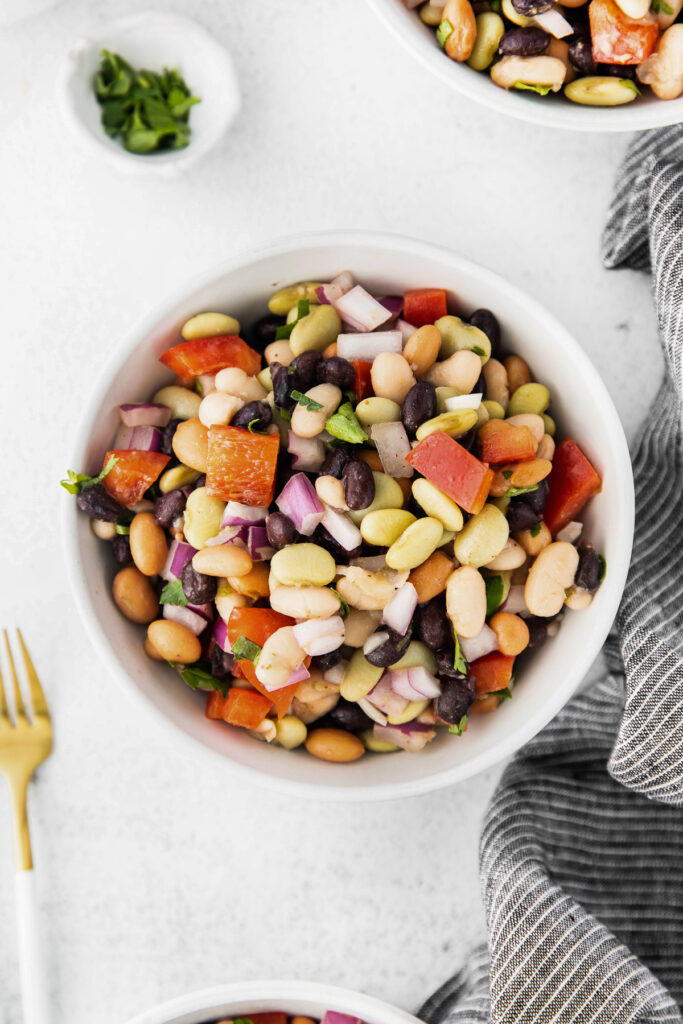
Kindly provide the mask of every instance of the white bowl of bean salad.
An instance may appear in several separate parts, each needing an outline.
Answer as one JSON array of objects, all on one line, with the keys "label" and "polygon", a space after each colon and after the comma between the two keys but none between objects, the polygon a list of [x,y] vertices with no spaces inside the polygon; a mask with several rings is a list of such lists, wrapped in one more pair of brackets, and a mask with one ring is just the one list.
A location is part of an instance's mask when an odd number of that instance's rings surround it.
[{"label": "white bowl of bean salad", "polygon": [[683,120],[683,29],[680,0],[571,0],[563,5],[546,0],[371,0],[371,4],[383,23],[419,61],[459,93],[504,114],[551,127],[591,131],[632,131],[676,124]]},{"label": "white bowl of bean salad", "polygon": [[90,402],[71,463],[65,519],[69,573],[89,634],[126,691],[192,747],[275,787],[334,798],[387,798],[422,792],[471,776],[514,752],[552,718],[581,683],[609,631],[625,581],[633,528],[632,478],[626,440],[608,392],[577,342],[538,304],[497,276],[441,248],[391,235],[331,233],[292,240],[234,261],[131,333]]},{"label": "white bowl of bean salad", "polygon": [[235,1024],[239,1022],[251,1024],[420,1024],[414,1016],[389,1004],[365,994],[317,983],[298,981],[253,981],[242,983],[231,983],[192,993],[170,1000],[134,1018],[128,1024]]}]

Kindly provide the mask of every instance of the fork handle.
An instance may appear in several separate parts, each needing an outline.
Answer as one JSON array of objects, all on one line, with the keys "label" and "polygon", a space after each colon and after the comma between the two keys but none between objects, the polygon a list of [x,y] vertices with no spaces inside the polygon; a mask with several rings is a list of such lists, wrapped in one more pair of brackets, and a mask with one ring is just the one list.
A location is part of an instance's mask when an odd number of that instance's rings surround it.
[{"label": "fork handle", "polygon": [[43,952],[42,931],[38,909],[35,874],[33,870],[16,871],[15,882],[19,963],[20,968],[23,1014],[23,1024],[49,1024],[49,1009],[46,973]]}]

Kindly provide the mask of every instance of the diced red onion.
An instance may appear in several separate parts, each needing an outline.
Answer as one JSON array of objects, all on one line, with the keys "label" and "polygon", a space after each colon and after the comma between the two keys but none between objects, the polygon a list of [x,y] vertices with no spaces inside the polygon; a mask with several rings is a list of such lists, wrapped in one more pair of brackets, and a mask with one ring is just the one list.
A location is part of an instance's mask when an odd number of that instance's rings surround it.
[{"label": "diced red onion", "polygon": [[461,651],[468,663],[476,660],[494,651],[498,650],[498,642],[496,634],[489,626],[485,624],[479,634],[472,638],[459,637]]},{"label": "diced red onion", "polygon": [[143,426],[143,427],[134,427],[130,445],[131,450],[143,451],[158,452],[160,448],[162,434],[158,427]]},{"label": "diced red onion", "polygon": [[287,451],[294,456],[291,467],[299,471],[312,472],[318,472],[325,458],[325,447],[320,437],[306,438],[299,437],[290,428],[288,435]]},{"label": "diced red onion", "polygon": [[396,591],[394,596],[384,608],[382,622],[402,635],[406,634],[412,621],[418,602],[418,594],[412,583],[406,582]]},{"label": "diced red onion", "polygon": [[438,679],[421,666],[416,668],[391,670],[391,686],[393,691],[409,702],[438,698],[441,693],[441,686]]},{"label": "diced red onion", "polygon": [[363,1021],[359,1018],[355,1017],[335,1011],[327,1011],[322,1019],[321,1024],[363,1024]]},{"label": "diced red onion", "polygon": [[176,622],[188,628],[194,635],[199,636],[208,625],[206,618],[190,608],[177,605],[163,604],[163,618]]},{"label": "diced red onion", "polygon": [[356,285],[332,303],[343,321],[361,331],[372,331],[391,318],[391,313],[367,291],[361,285]]},{"label": "diced red onion", "polygon": [[253,561],[265,561],[271,559],[275,553],[275,549],[269,544],[265,526],[260,525],[248,527],[248,532],[247,549]]},{"label": "diced red onion", "polygon": [[168,581],[172,581],[179,578],[182,574],[183,568],[193,557],[197,549],[184,542],[173,540],[170,546],[167,559],[161,573],[162,578]]},{"label": "diced red onion", "polygon": [[[412,722],[399,726],[382,726],[376,723],[373,728],[374,736],[380,740],[391,743],[407,751],[416,752],[420,750],[435,737],[436,733],[432,726]],[[407,730],[406,725],[413,726]]]},{"label": "diced red onion", "polygon": [[231,653],[232,647],[228,638],[227,627],[226,622],[219,616],[214,624],[213,633],[214,640],[223,652],[227,653]]},{"label": "diced red onion", "polygon": [[251,525],[259,523],[264,523],[268,513],[268,509],[261,507],[252,507],[236,501],[229,501],[224,511],[220,527],[231,526]]},{"label": "diced red onion", "polygon": [[402,353],[403,344],[401,332],[396,330],[374,332],[370,335],[366,333],[344,334],[339,334],[337,338],[337,354],[342,358],[352,361],[365,361],[372,362],[376,356],[383,352]]},{"label": "diced red onion", "polygon": [[320,523],[345,551],[351,551],[358,547],[363,540],[359,529],[346,514],[323,504],[324,512]]},{"label": "diced red onion", "polygon": [[195,379],[198,385],[197,390],[199,394],[203,397],[216,390],[215,380],[216,376],[215,374],[201,374]]},{"label": "diced red onion", "polygon": [[405,709],[409,701],[396,693],[392,687],[392,677],[393,673],[386,671],[372,690],[366,696],[369,702],[387,715],[400,715]]},{"label": "diced red onion", "polygon": [[403,309],[403,296],[391,295],[379,297],[378,301],[389,311],[392,319],[397,319]]},{"label": "diced red onion", "polygon": [[323,679],[327,682],[329,682],[339,686],[343,682],[349,663],[343,659],[342,660],[323,673]]},{"label": "diced red onion", "polygon": [[122,423],[128,427],[137,427],[148,426],[164,428],[169,423],[171,416],[171,409],[163,404],[155,403],[127,403],[119,406],[119,413]]},{"label": "diced red onion", "polygon": [[400,318],[396,322],[396,328],[401,332],[403,344],[414,334],[417,328]]},{"label": "diced red onion", "polygon": [[387,717],[366,698],[362,698],[357,701],[359,707],[364,711],[366,715],[379,725],[387,725]]},{"label": "diced red onion", "polygon": [[308,478],[302,473],[297,473],[288,480],[280,494],[276,499],[276,503],[281,512],[290,518],[298,532],[305,536],[310,536],[323,518],[324,508]]},{"label": "diced red onion", "polygon": [[526,604],[524,593],[525,589],[523,585],[515,585],[511,586],[506,599],[502,604],[500,609],[514,614],[530,614]]},{"label": "diced red onion", "polygon": [[543,30],[556,38],[560,39],[570,35],[574,32],[573,27],[557,8],[553,8],[545,13],[535,15],[532,20]]},{"label": "diced red onion", "polygon": [[295,683],[301,682],[310,677],[310,674],[303,662],[297,669],[293,670],[286,682],[275,686],[264,683],[261,683],[268,692],[274,692],[287,686],[293,685]]},{"label": "diced red onion", "polygon": [[206,546],[216,546],[226,544],[233,544],[246,550],[248,549],[249,529],[251,528],[244,525],[240,526],[235,525],[233,526],[226,526],[221,529],[217,535],[206,540]]},{"label": "diced red onion", "polygon": [[483,393],[470,394],[455,396],[446,399],[445,406],[448,411],[454,411],[470,409],[477,410],[481,403],[483,397]]},{"label": "diced red onion", "polygon": [[406,456],[411,453],[411,445],[403,423],[399,421],[376,423],[371,428],[371,438],[375,443],[385,474],[395,478],[410,478],[413,474],[413,469],[406,460]]},{"label": "diced red onion", "polygon": [[373,556],[359,557],[350,560],[350,566],[360,567],[370,572],[377,572],[386,568],[386,558],[384,554]]},{"label": "diced red onion", "polygon": [[114,438],[113,445],[114,450],[127,450],[131,448],[131,441],[133,436],[134,428],[121,424],[118,428]]},{"label": "diced red onion", "polygon": [[571,543],[575,543],[580,538],[583,527],[583,523],[576,521],[572,521],[556,534],[556,540]]},{"label": "diced red onion", "polygon": [[303,621],[293,627],[293,633],[297,643],[308,655],[315,656],[326,654],[338,649],[344,641],[344,622],[338,614],[325,619],[311,619]]}]

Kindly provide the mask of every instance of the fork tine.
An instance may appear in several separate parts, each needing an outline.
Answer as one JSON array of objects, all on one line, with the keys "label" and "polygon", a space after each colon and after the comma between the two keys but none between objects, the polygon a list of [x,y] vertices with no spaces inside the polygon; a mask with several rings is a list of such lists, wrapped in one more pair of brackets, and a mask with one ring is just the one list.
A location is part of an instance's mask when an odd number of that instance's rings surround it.
[{"label": "fork tine", "polygon": [[21,631],[17,629],[17,635],[23,658],[27,678],[29,685],[34,716],[43,715],[48,716],[48,709],[46,699],[43,690],[22,636]]},{"label": "fork tine", "polygon": [[26,719],[26,713],[24,703],[19,684],[14,661],[8,638],[7,631],[3,629],[3,633],[10,677],[13,683],[15,703],[15,717],[18,719]]},{"label": "fork tine", "polygon": [[3,677],[1,667],[0,668],[0,725],[7,725],[9,721],[8,707],[6,697]]}]

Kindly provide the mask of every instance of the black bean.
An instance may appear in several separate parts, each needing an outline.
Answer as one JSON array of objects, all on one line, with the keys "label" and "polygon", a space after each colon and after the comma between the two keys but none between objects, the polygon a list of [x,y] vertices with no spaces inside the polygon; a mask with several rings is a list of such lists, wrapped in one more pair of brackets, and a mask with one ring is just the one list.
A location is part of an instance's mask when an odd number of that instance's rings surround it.
[{"label": "black bean", "polygon": [[540,512],[536,512],[529,504],[523,501],[518,497],[511,500],[508,506],[506,514],[510,531],[513,532],[520,532],[528,529],[540,523],[542,516]]},{"label": "black bean", "polygon": [[389,627],[383,627],[370,637],[382,636],[382,643],[365,655],[367,661],[378,667],[388,667],[398,662],[407,649],[412,633],[412,627],[404,636]]},{"label": "black bean", "polygon": [[155,500],[154,516],[157,523],[167,530],[177,518],[183,513],[186,503],[186,497],[182,490],[176,489],[160,496]]},{"label": "black bean", "polygon": [[442,648],[434,652],[438,670],[439,677],[458,678],[464,678],[463,674],[454,668],[454,640],[452,646]]},{"label": "black bean", "polygon": [[329,383],[335,385],[340,388],[343,392],[353,388],[355,379],[355,370],[351,363],[347,360],[337,356],[324,359],[318,364],[316,371],[317,379],[319,383]]},{"label": "black bean", "polygon": [[525,617],[525,621],[529,630],[529,641],[526,650],[530,650],[537,649],[543,646],[547,638],[547,626],[546,621],[540,618],[532,616],[533,617]]},{"label": "black bean", "polygon": [[272,421],[272,412],[270,406],[264,401],[252,401],[244,406],[236,414],[231,421],[232,426],[247,429],[251,423],[253,431],[264,432]]},{"label": "black bean", "polygon": [[419,637],[431,650],[435,651],[454,643],[452,626],[446,614],[445,607],[442,599],[437,597],[420,608],[418,633]]},{"label": "black bean", "polygon": [[359,545],[355,548],[347,551],[333,538],[325,528],[319,525],[310,539],[314,543],[329,550],[337,562],[345,563],[352,559],[360,556],[363,545]]},{"label": "black bean", "polygon": [[167,425],[163,430],[160,442],[160,452],[169,455],[174,455],[173,450],[172,443],[174,435],[178,426],[182,421],[179,419],[171,419]]},{"label": "black bean", "polygon": [[129,565],[133,563],[130,546],[129,537],[126,535],[117,535],[111,541],[112,554],[118,565],[125,566]]},{"label": "black bean", "polygon": [[583,74],[588,75],[595,75],[597,71],[597,65],[593,57],[590,32],[587,26],[581,26],[577,31],[575,37],[568,42],[568,56],[573,66]]},{"label": "black bean", "polygon": [[597,74],[606,76],[623,78],[635,80],[636,76],[636,69],[634,65],[599,64],[597,67]]},{"label": "black bean", "polygon": [[531,17],[549,11],[553,6],[553,0],[512,0],[512,4],[516,12],[527,17]]},{"label": "black bean", "polygon": [[275,340],[277,328],[285,323],[285,318],[273,314],[267,314],[261,318],[252,326],[250,334],[250,339],[252,343],[260,352],[268,345]]},{"label": "black bean", "polygon": [[353,732],[360,732],[373,727],[373,722],[356,702],[348,702],[341,697],[335,707],[316,723],[316,728],[323,727],[341,728]]},{"label": "black bean", "polygon": [[592,593],[596,591],[598,587],[601,567],[599,558],[593,546],[587,542],[580,542],[577,547],[579,554],[579,561],[574,580],[574,585]]},{"label": "black bean", "polygon": [[489,339],[492,349],[492,356],[500,348],[501,336],[501,331],[499,323],[495,315],[489,310],[485,308],[481,308],[474,311],[469,318],[470,323],[485,333]]},{"label": "black bean", "polygon": [[536,512],[540,514],[544,510],[549,492],[549,484],[547,478],[540,482],[535,490],[527,492],[527,493],[518,497],[531,507]]},{"label": "black bean", "polygon": [[330,475],[338,479],[342,479],[343,473],[347,465],[354,461],[355,454],[351,445],[347,444],[343,444],[329,451],[319,471],[320,475]]},{"label": "black bean", "polygon": [[265,523],[266,527],[267,537],[270,545],[278,550],[290,544],[294,543],[297,535],[296,529],[292,521],[287,516],[280,512],[275,512],[267,516]]},{"label": "black bean", "polygon": [[435,711],[438,717],[450,724],[458,724],[462,718],[467,714],[476,696],[476,689],[474,677],[461,677],[456,679],[448,678],[442,681],[442,692],[435,702]]},{"label": "black bean", "polygon": [[116,522],[120,517],[123,510],[120,504],[102,487],[98,485],[84,488],[77,496],[77,505],[79,509],[91,518],[107,522]]},{"label": "black bean", "polygon": [[193,566],[191,561],[187,561],[183,569],[181,579],[183,592],[190,604],[197,605],[207,604],[213,601],[216,596],[218,584],[216,577],[207,575],[197,571]]},{"label": "black bean", "polygon": [[502,56],[519,56],[526,57],[539,55],[546,49],[550,41],[550,36],[538,27],[528,26],[530,27],[516,27],[505,32],[501,38],[498,51]]},{"label": "black bean", "polygon": [[318,351],[312,350],[307,350],[297,355],[290,365],[290,374],[292,378],[292,387],[302,392],[304,392],[313,387],[316,382],[316,370],[321,361],[321,355]]},{"label": "black bean", "polygon": [[235,660],[231,654],[225,652],[215,643],[211,656],[211,675],[219,679],[231,674],[235,664]]},{"label": "black bean", "polygon": [[375,496],[375,484],[372,471],[367,463],[359,460],[350,463],[345,467],[342,477],[344,489],[344,495],[347,506],[352,510],[358,510],[366,508],[371,504]]},{"label": "black bean", "polygon": [[292,382],[288,367],[283,366],[276,362],[270,363],[271,376],[275,404],[280,408],[292,409],[295,403],[291,396]]},{"label": "black bean", "polygon": [[436,392],[434,386],[425,381],[418,381],[409,391],[405,398],[402,410],[402,420],[407,433],[413,436],[420,425],[435,416],[436,410]]},{"label": "black bean", "polygon": [[325,672],[337,665],[342,659],[342,653],[340,648],[322,655],[312,657],[312,666],[320,671]]},{"label": "black bean", "polygon": [[468,451],[473,452],[477,446],[478,440],[478,430],[475,428],[458,438],[458,443]]}]

